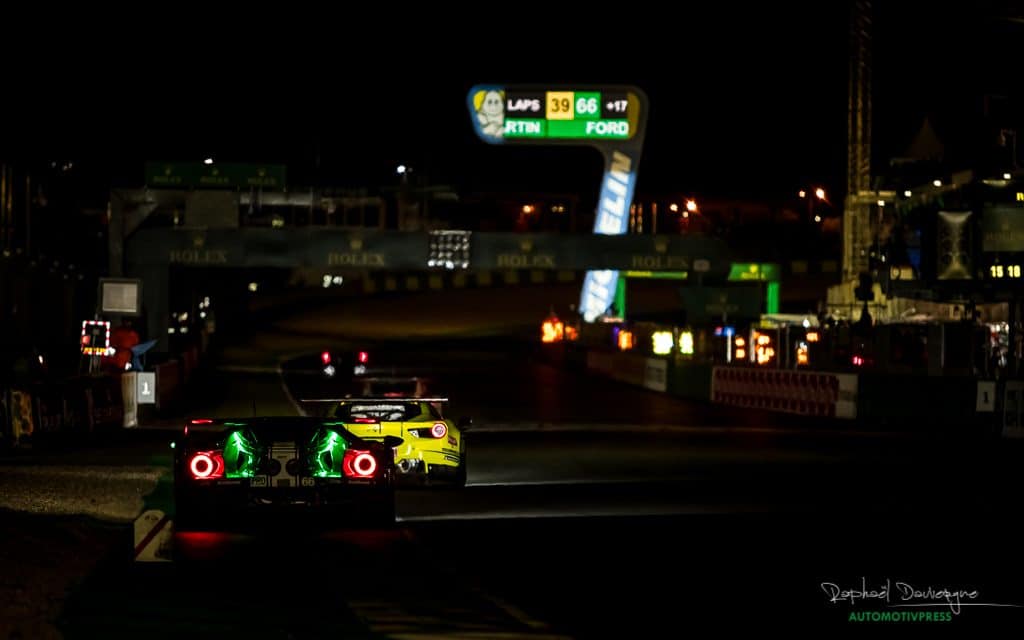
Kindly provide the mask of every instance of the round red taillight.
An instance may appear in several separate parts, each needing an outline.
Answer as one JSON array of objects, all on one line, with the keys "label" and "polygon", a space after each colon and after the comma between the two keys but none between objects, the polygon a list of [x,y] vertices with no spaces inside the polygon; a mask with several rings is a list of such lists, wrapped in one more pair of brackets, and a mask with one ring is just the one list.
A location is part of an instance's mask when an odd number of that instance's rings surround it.
[{"label": "round red taillight", "polygon": [[376,471],[377,463],[374,457],[368,453],[360,453],[353,459],[353,468],[359,475],[366,476],[371,476]]},{"label": "round red taillight", "polygon": [[321,359],[323,364],[325,365],[329,364],[331,360],[331,356],[330,352],[324,350],[321,354]]},{"label": "round red taillight", "polygon": [[203,479],[210,478],[213,474],[216,468],[216,464],[210,455],[205,453],[200,453],[193,456],[190,465],[191,472],[196,479]]},{"label": "round red taillight", "polygon": [[358,359],[359,363],[366,364],[368,361],[368,353],[365,351],[360,351],[358,354]]},{"label": "round red taillight", "polygon": [[443,438],[447,433],[447,428],[446,424],[442,423],[435,423],[431,429],[431,435],[435,438]]},{"label": "round red taillight", "polygon": [[220,453],[216,451],[204,451],[193,454],[189,460],[189,470],[195,480],[205,480],[221,478],[224,474],[224,464],[223,459]]}]

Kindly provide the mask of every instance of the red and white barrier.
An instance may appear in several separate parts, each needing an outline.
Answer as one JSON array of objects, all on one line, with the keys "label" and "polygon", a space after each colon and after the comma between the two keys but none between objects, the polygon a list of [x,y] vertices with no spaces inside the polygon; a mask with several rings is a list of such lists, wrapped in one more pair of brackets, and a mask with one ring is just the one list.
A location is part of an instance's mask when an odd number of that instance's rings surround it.
[{"label": "red and white barrier", "polygon": [[715,367],[712,374],[711,397],[713,402],[736,406],[794,413],[805,415],[850,418],[856,418],[857,376],[853,374],[826,373],[737,367]]}]

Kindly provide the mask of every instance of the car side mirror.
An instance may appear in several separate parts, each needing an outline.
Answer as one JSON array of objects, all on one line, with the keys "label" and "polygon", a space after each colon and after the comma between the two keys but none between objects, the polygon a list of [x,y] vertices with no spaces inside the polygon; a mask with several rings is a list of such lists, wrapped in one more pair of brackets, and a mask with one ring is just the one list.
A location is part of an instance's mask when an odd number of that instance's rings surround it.
[{"label": "car side mirror", "polygon": [[462,431],[467,431],[472,427],[473,423],[471,418],[463,416],[459,418],[456,424],[458,428]]},{"label": "car side mirror", "polygon": [[388,435],[383,438],[383,445],[388,448],[395,448],[401,445],[405,441],[401,438],[396,436]]}]

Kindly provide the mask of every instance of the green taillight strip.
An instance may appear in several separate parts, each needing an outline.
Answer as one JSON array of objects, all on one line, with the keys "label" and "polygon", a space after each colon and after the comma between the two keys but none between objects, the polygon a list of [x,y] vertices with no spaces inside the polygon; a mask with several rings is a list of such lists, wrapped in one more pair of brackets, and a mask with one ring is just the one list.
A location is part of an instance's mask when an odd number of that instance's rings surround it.
[{"label": "green taillight strip", "polygon": [[250,478],[256,475],[257,456],[254,444],[240,431],[234,431],[228,436],[224,445],[223,454],[225,465],[225,477],[230,478]]},{"label": "green taillight strip", "polygon": [[346,441],[336,431],[328,429],[317,434],[312,440],[310,450],[310,466],[315,477],[343,477],[342,467],[344,454],[347,447]]}]

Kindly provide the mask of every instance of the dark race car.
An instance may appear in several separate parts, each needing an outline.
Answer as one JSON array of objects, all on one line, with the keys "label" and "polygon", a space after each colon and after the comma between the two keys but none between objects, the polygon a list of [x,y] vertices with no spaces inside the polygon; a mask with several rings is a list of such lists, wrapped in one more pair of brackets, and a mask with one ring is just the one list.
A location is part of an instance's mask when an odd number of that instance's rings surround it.
[{"label": "dark race car", "polygon": [[394,524],[394,449],[403,442],[396,436],[375,442],[361,439],[353,434],[338,420],[304,417],[261,417],[232,420],[193,419],[175,443],[174,478],[176,505],[175,521],[179,530],[206,526],[232,516],[262,511],[290,510],[302,513],[330,509],[346,519],[376,526],[388,526]]}]

